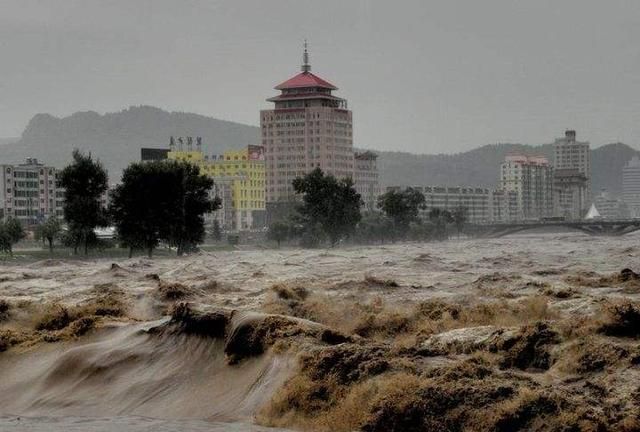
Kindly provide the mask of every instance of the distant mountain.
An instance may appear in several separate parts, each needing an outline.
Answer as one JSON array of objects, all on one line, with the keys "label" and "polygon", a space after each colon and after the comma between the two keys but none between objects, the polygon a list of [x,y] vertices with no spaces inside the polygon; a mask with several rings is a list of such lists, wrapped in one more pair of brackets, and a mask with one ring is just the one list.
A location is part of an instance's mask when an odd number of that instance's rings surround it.
[{"label": "distant mountain", "polygon": [[639,152],[625,144],[621,143],[614,143],[605,145],[592,150],[592,187],[594,194],[599,193],[603,188],[617,196],[620,196],[622,192],[622,170],[625,164],[635,155],[640,155]]},{"label": "distant mountain", "polygon": [[379,164],[381,184],[384,186],[397,185],[476,185],[480,187],[494,187],[497,183],[500,164],[508,153],[519,152],[542,155],[552,157],[553,149],[550,144],[539,146],[516,144],[493,144],[483,146],[466,152],[454,154],[420,155],[401,152],[379,152]]},{"label": "distant mountain", "polygon": [[7,163],[22,163],[26,157],[35,157],[48,164],[61,168],[69,162],[74,147],[89,152],[102,161],[109,171],[111,182],[117,182],[121,172],[130,162],[140,160],[140,147],[167,148],[169,136],[203,136],[203,150],[209,154],[213,153],[217,154],[228,149],[242,147],[248,144],[258,144],[259,132],[258,127],[220,120],[196,114],[179,112],[168,112],[151,106],[136,106],[118,112],[101,115],[92,111],[76,113],[68,117],[59,118],[46,114],[38,114],[33,117],[18,141],[3,146],[0,153],[0,161]]},{"label": "distant mountain", "polygon": [[[544,155],[553,160],[553,144],[547,144],[536,146],[517,144],[486,145],[470,151],[449,155],[417,155],[409,153],[379,151],[380,182],[383,187],[394,185],[475,185],[483,187],[498,187],[499,167],[507,154],[520,152],[530,155]],[[616,195],[620,195],[622,188],[622,168],[631,157],[639,152],[622,143],[615,143],[592,149],[592,188],[594,193],[598,193],[603,188]]]},{"label": "distant mountain", "polygon": [[[61,168],[68,163],[73,148],[89,151],[103,162],[109,171],[112,184],[117,182],[121,172],[130,162],[140,160],[140,147],[167,148],[169,136],[203,136],[203,151],[209,154],[218,154],[225,150],[259,143],[259,127],[220,120],[192,113],[168,112],[151,106],[136,106],[118,112],[101,115],[95,112],[79,112],[64,118],[57,118],[47,114],[38,114],[32,118],[20,139],[0,139],[0,163],[21,163],[27,157],[35,157],[48,164]],[[455,154],[421,155],[399,152],[379,151],[379,165],[382,188],[392,185],[472,185],[487,187],[497,187],[499,167],[507,153],[520,152],[543,155],[553,159],[553,145],[494,144]],[[592,150],[593,190],[597,194],[603,187],[614,194],[621,194],[621,172],[624,165],[637,151],[622,143],[616,143],[603,146]]]}]

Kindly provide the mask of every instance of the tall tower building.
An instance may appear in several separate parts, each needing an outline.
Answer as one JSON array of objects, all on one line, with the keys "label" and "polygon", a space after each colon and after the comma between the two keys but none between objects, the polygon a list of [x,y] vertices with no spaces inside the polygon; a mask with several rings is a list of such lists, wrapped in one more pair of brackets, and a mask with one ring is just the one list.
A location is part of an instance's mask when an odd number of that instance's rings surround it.
[{"label": "tall tower building", "polygon": [[584,196],[580,200],[584,205],[582,212],[584,215],[592,202],[591,175],[591,159],[589,142],[580,142],[576,140],[576,132],[573,130],[566,130],[565,137],[556,139],[554,143],[554,168],[558,170],[576,170],[586,178],[586,183],[584,189]]},{"label": "tall tower building", "polygon": [[354,171],[354,158],[352,134],[352,113],[347,108],[347,101],[334,95],[337,87],[311,72],[307,47],[305,42],[301,72],[274,88],[282,93],[266,100],[273,103],[275,108],[260,111],[260,117],[262,144],[265,150],[266,170],[266,204],[291,202],[296,199],[291,182],[297,177],[304,175],[317,168],[338,178],[353,177]]},{"label": "tall tower building", "polygon": [[623,200],[629,208],[630,216],[634,218],[640,218],[640,158],[637,156],[633,156],[623,169]]}]

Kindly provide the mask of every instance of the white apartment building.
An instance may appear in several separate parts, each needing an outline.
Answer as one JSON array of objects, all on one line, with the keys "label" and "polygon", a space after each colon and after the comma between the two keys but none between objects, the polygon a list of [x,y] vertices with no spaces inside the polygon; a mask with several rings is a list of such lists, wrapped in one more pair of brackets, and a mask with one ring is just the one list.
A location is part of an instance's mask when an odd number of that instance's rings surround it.
[{"label": "white apartment building", "polygon": [[514,192],[517,196],[517,201],[519,212],[516,220],[532,220],[551,216],[553,212],[553,168],[545,157],[541,156],[507,155],[501,166],[500,189],[509,192]]},{"label": "white apartment building", "polygon": [[623,187],[622,198],[628,208],[630,217],[636,218],[640,218],[640,159],[638,156],[634,156],[628,162],[623,169]]},{"label": "white apartment building", "polygon": [[14,165],[0,165],[0,219],[15,217],[27,226],[37,224],[54,215],[62,219],[63,215],[64,191],[59,185],[58,178],[58,172],[55,168],[43,165],[34,158],[28,158],[24,164]]}]

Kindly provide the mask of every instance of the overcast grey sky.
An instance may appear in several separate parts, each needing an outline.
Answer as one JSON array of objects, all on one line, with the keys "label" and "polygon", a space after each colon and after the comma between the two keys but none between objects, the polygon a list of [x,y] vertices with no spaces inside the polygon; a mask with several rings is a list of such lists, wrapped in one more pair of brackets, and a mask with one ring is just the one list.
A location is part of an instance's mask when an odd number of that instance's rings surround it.
[{"label": "overcast grey sky", "polygon": [[171,110],[186,111],[257,125],[259,109],[269,106],[265,99],[275,94],[273,87],[299,71],[302,40],[309,39],[313,71],[338,86],[354,112],[355,146],[429,153],[461,151],[491,142],[545,143],[562,134],[565,128],[577,128],[579,138],[590,140],[593,146],[620,140],[640,149],[640,1],[634,0],[444,0],[440,1],[292,0],[0,0],[0,136],[18,136],[34,113],[47,112],[60,117],[80,110],[117,111],[130,105],[148,104]]}]

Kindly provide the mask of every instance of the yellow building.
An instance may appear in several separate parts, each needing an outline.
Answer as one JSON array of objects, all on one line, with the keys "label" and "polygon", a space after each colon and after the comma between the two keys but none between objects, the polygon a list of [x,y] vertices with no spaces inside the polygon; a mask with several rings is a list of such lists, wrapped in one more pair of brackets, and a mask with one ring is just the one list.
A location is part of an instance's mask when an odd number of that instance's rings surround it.
[{"label": "yellow building", "polygon": [[206,155],[202,152],[199,138],[195,151],[191,139],[187,137],[187,147],[185,151],[183,141],[179,137],[177,147],[172,139],[167,158],[172,160],[187,161],[199,166],[202,173],[212,177],[216,185],[216,193],[223,201],[223,209],[219,210],[220,222],[226,229],[235,230],[245,230],[255,228],[262,228],[264,224],[265,200],[265,164],[263,147],[250,145],[246,149],[225,151],[222,155]]}]

